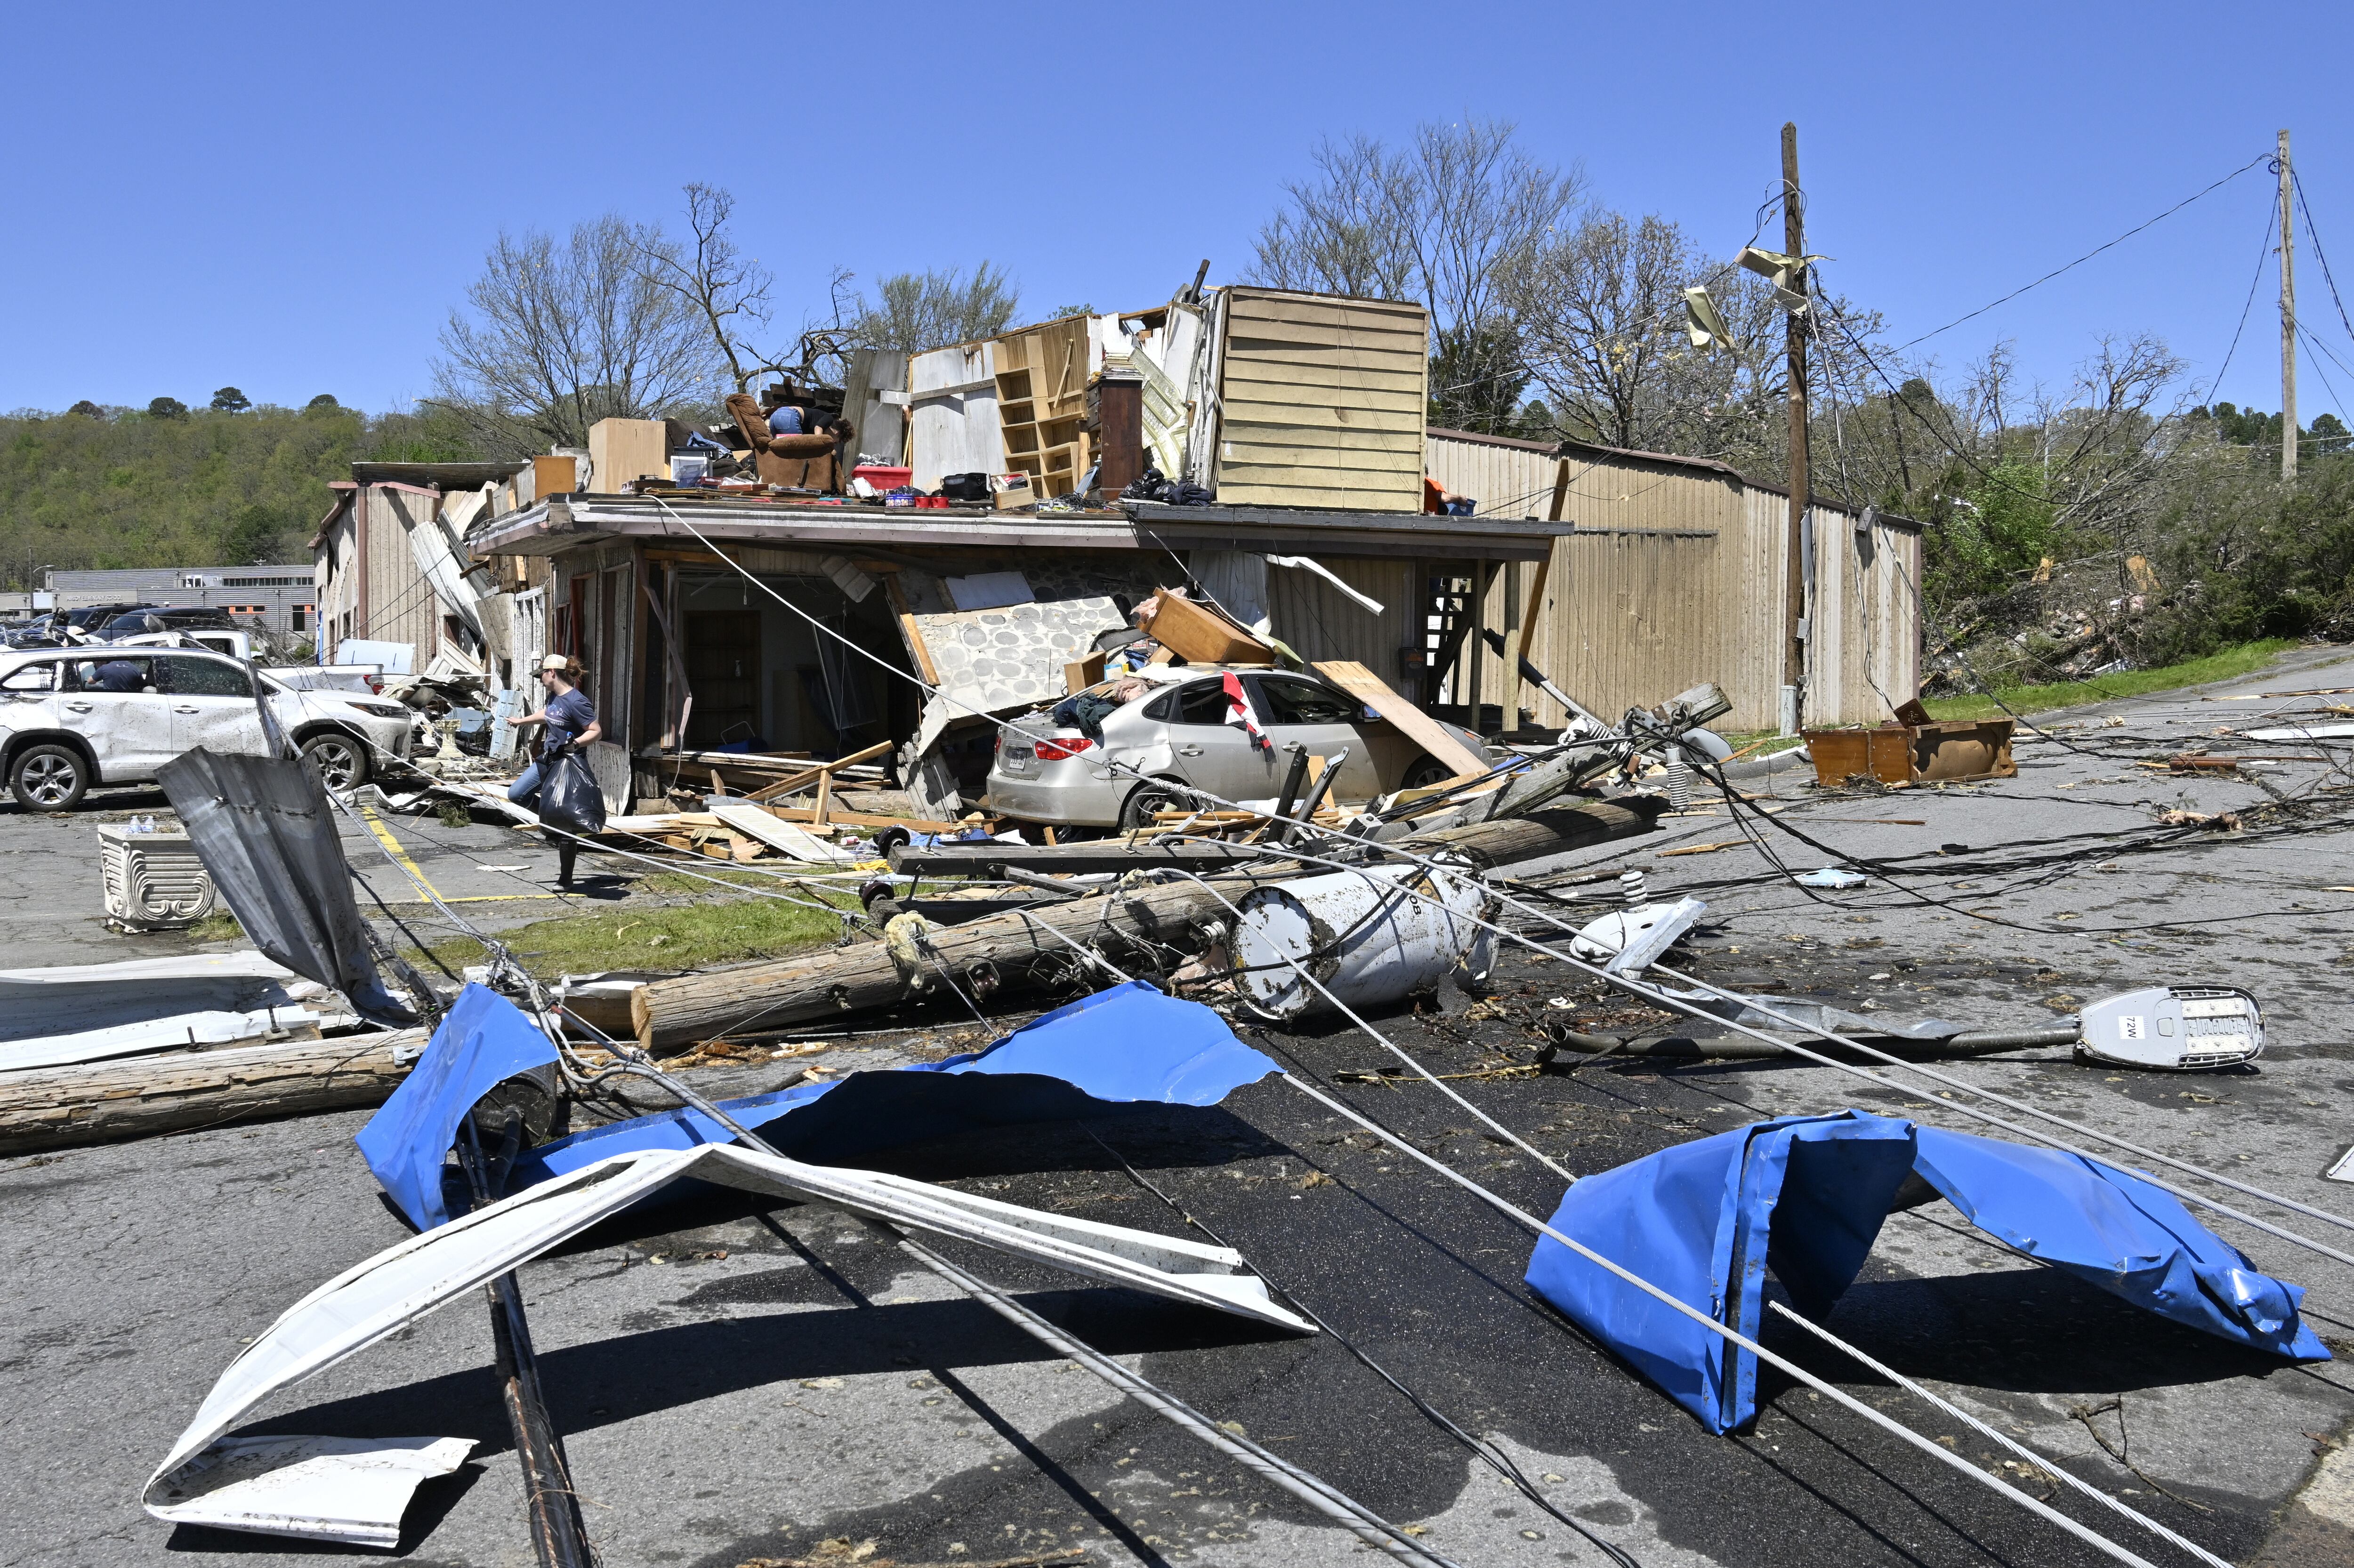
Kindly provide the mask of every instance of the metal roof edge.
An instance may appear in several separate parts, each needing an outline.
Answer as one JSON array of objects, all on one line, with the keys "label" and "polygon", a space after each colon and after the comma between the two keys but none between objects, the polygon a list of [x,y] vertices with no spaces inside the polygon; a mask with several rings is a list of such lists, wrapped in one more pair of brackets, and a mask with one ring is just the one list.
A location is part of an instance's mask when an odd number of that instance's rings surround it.
[{"label": "metal roof edge", "polygon": [[[1650,463],[1700,469],[1724,475],[1744,487],[1788,497],[1791,490],[1786,485],[1753,479],[1723,461],[1629,449],[1621,449],[1565,439],[1559,445],[1562,451],[1575,450]],[[1863,510],[1856,505],[1810,492],[1807,505],[1855,516]],[[1909,516],[1876,510],[1875,521],[1915,532],[1923,532],[1924,524]]]}]

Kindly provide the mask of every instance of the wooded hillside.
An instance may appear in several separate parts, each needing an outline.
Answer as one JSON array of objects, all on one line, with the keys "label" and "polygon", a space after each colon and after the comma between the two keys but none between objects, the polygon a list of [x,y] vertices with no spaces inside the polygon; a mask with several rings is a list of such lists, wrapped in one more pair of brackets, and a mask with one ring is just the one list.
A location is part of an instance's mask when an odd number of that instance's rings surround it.
[{"label": "wooded hillside", "polygon": [[350,462],[363,459],[462,460],[474,455],[464,440],[430,417],[405,414],[370,416],[323,398],[300,410],[264,405],[237,412],[200,409],[158,412],[85,404],[63,415],[32,411],[0,417],[0,584],[22,588],[27,570],[234,564],[308,559],[307,538],[329,504],[328,480],[348,478]]}]

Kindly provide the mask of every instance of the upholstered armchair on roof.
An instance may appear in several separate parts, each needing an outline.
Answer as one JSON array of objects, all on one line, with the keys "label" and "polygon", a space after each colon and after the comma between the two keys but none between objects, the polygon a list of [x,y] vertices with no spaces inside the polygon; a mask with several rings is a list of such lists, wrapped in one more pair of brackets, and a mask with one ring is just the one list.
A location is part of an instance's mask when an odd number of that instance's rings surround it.
[{"label": "upholstered armchair on roof", "polygon": [[766,483],[832,492],[843,488],[835,437],[824,433],[775,436],[770,433],[756,397],[740,392],[726,397],[725,405],[737,422],[745,444],[754,452],[758,476]]}]

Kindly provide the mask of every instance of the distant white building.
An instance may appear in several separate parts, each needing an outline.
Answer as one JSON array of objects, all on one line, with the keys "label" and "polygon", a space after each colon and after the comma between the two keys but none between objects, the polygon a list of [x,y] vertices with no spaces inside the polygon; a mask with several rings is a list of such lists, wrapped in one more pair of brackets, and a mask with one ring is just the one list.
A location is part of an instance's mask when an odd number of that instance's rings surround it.
[{"label": "distant white building", "polygon": [[306,562],[226,567],[161,567],[93,570],[51,570],[44,575],[44,588],[55,593],[57,609],[69,609],[119,602],[217,609],[234,616],[254,616],[271,630],[306,635],[316,628],[316,594],[313,565]]}]

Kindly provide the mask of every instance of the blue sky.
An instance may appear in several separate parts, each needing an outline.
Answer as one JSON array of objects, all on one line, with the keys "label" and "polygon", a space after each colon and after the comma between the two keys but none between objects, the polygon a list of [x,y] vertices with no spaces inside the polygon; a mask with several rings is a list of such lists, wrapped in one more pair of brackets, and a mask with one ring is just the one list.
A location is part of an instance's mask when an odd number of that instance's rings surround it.
[{"label": "blue sky", "polygon": [[[2208,5],[1741,6],[1283,5],[785,6],[734,27],[711,5],[476,5],[31,7],[13,14],[11,87],[0,102],[11,235],[0,253],[0,408],[203,399],[223,383],[283,404],[322,392],[376,410],[426,392],[437,332],[500,228],[559,228],[605,210],[673,220],[686,180],[733,189],[745,244],[774,269],[786,317],[819,310],[831,266],[875,274],[990,259],[1013,272],[1029,313],[1084,301],[1104,310],[1160,302],[1208,255],[1214,282],[1246,265],[1251,237],[1320,135],[1406,135],[1421,119],[1509,117],[1539,157],[1583,166],[1599,200],[1672,217],[1722,254],[1738,247],[1776,176],[1779,124],[1798,121],[1814,249],[1836,258],[1833,286],[1885,316],[1898,342],[1941,324],[2139,223],[2268,149],[2286,125],[2324,243],[2354,289],[2354,126],[2345,5],[2294,4],[2251,13]],[[2220,368],[2255,270],[2273,188],[2260,169],[2066,277],[1934,341],[1949,369],[2008,338],[2031,375],[2059,383],[2100,331],[2158,333],[2208,381]],[[2277,323],[2269,266],[2219,397],[2277,408]],[[2354,353],[2308,249],[2298,266],[2303,319],[2349,366]],[[2300,411],[2347,410],[2310,367],[2301,376]],[[2354,376],[2323,360],[2320,369],[2353,397]]]}]

